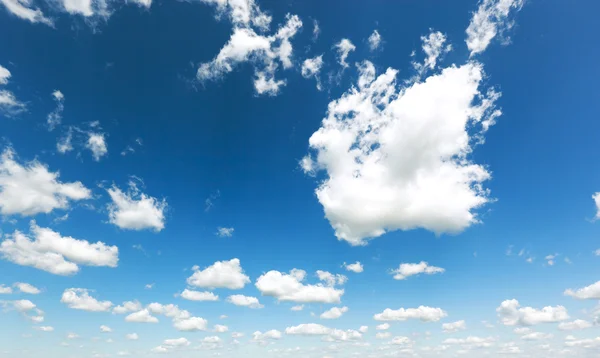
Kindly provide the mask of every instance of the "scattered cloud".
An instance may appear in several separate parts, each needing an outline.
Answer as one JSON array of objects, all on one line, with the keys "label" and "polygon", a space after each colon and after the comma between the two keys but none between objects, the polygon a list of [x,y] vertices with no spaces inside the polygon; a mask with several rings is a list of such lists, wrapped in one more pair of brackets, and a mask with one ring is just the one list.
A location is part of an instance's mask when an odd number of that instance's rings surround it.
[{"label": "scattered cloud", "polygon": [[63,94],[60,90],[56,90],[51,94],[56,103],[56,108],[52,112],[48,114],[47,119],[47,126],[50,131],[54,130],[57,126],[61,124],[62,120],[62,114],[64,110],[64,102],[65,98]]},{"label": "scattered cloud", "polygon": [[4,259],[23,266],[29,266],[58,275],[71,275],[79,272],[79,265],[117,267],[118,261],[118,248],[114,246],[109,246],[101,242],[91,243],[84,240],[79,240],[68,236],[64,237],[59,233],[47,228],[38,227],[33,220],[30,225],[30,237],[17,230],[0,243],[0,253]]},{"label": "scattered cloud", "polygon": [[218,227],[217,230],[216,235],[220,237],[232,237],[235,229],[232,227]]},{"label": "scattered cloud", "polygon": [[90,132],[86,144],[86,148],[90,150],[95,161],[98,161],[104,156],[108,153],[107,147],[104,134],[100,133],[96,133]]},{"label": "scattered cloud", "polygon": [[263,296],[271,296],[276,298],[280,301],[290,301],[300,303],[339,303],[341,297],[344,293],[344,289],[337,289],[333,287],[320,284],[313,285],[309,284],[303,284],[306,274],[305,270],[294,269],[288,274],[273,270],[269,271],[258,278],[255,285]]},{"label": "scattered cloud", "polygon": [[356,273],[362,273],[364,270],[364,268],[362,264],[358,261],[357,262],[352,264],[346,264],[345,262],[343,266],[346,268],[347,271],[350,271]]},{"label": "scattered cloud", "polygon": [[138,340],[139,338],[138,334],[136,333],[132,333],[130,334],[126,334],[126,336],[125,336],[127,340]]},{"label": "scattered cloud", "polygon": [[20,292],[30,294],[36,295],[41,293],[41,290],[31,284],[18,282],[13,285],[13,286],[17,288]]},{"label": "scattered cloud", "polygon": [[548,306],[541,309],[537,309],[530,307],[521,307],[518,301],[514,299],[503,301],[501,304],[496,310],[501,321],[504,325],[511,326],[519,325],[520,326],[530,326],[545,323],[551,323],[564,321],[570,318],[565,307],[561,306]]},{"label": "scattered cloud", "polygon": [[581,330],[585,329],[590,328],[593,326],[590,322],[584,320],[579,319],[569,322],[563,322],[558,325],[558,329],[561,330],[566,331]]},{"label": "scattered cloud", "polygon": [[565,290],[564,295],[569,296],[581,300],[596,300],[600,299],[600,281],[595,283],[577,290],[569,289]]},{"label": "scattered cloud", "polygon": [[382,42],[382,38],[378,31],[379,30],[374,30],[372,34],[370,35],[368,39],[369,49],[372,51],[378,50]]},{"label": "scattered cloud", "polygon": [[440,273],[444,273],[445,269],[439,267],[431,266],[426,262],[422,261],[419,263],[414,264],[410,263],[404,263],[400,264],[399,268],[391,271],[392,274],[394,274],[394,279],[399,280],[404,280],[411,276],[422,274],[430,275]]},{"label": "scattered cloud", "polygon": [[1,0],[0,2],[4,5],[8,12],[17,17],[32,23],[40,23],[53,27],[53,22],[51,18],[46,17],[40,9],[32,6],[32,5],[29,1],[15,0]]},{"label": "scattered cloud", "polygon": [[129,314],[125,319],[126,322],[147,323],[157,323],[159,322],[158,318],[155,317],[151,315],[149,310],[148,309],[145,309]]},{"label": "scattered cloud", "polygon": [[232,295],[227,298],[227,302],[231,303],[237,306],[241,306],[248,307],[253,309],[257,309],[264,308],[264,305],[260,304],[259,300],[255,297],[253,297],[242,295]]},{"label": "scattered cloud", "polygon": [[303,77],[307,79],[314,78],[316,81],[316,86],[319,91],[323,90],[319,74],[323,66],[323,55],[320,55],[313,58],[309,58],[305,59],[302,65],[301,69],[301,73]]},{"label": "scattered cloud", "polygon": [[330,309],[321,314],[320,317],[322,319],[337,319],[341,317],[344,313],[348,312],[348,307],[343,306],[345,307],[333,307]]},{"label": "scattered cloud", "polygon": [[514,23],[509,17],[511,16],[511,11],[516,12],[520,11],[525,0],[480,0],[478,10],[475,12],[466,31],[467,35],[466,44],[472,56],[484,52],[491,42],[497,36],[504,36],[505,32],[513,27]]},{"label": "scattered cloud", "polygon": [[214,293],[206,291],[203,292],[186,289],[179,295],[183,298],[187,300],[194,301],[217,301],[219,300],[219,296],[214,294]]},{"label": "scattered cloud", "polygon": [[88,289],[78,288],[69,288],[64,291],[61,298],[61,302],[65,304],[72,309],[88,311],[93,312],[108,312],[113,305],[111,301],[99,301],[95,298],[91,296]]},{"label": "scattered cloud", "polygon": [[100,326],[100,331],[103,333],[111,333],[112,331],[112,329],[110,327],[103,325]]},{"label": "scattered cloud", "polygon": [[226,261],[218,261],[202,270],[195,266],[194,274],[187,279],[187,283],[191,286],[200,287],[215,288],[242,289],[246,284],[250,282],[250,278],[245,274],[240,264],[240,260],[236,258]]},{"label": "scattered cloud", "polygon": [[295,305],[297,306],[292,306],[290,309],[290,310],[295,311],[302,311],[304,309],[304,305]]},{"label": "scattered cloud", "polygon": [[107,190],[113,203],[108,204],[109,218],[109,222],[117,226],[122,229],[137,230],[151,229],[159,233],[165,226],[165,211],[167,207],[166,199],[160,200],[140,192],[135,183],[130,180],[128,192],[124,192],[115,185]]},{"label": "scattered cloud", "polygon": [[36,160],[22,164],[17,162],[15,152],[9,147],[0,155],[0,214],[5,215],[12,215],[31,216],[42,213],[47,214],[56,209],[68,209],[71,202],[91,198],[91,191],[78,181],[64,183],[59,180],[60,172],[50,172],[47,166]]},{"label": "scattered cloud", "polygon": [[466,323],[464,320],[460,320],[455,322],[442,324],[442,328],[445,334],[446,333],[452,333],[466,329]]},{"label": "scattered cloud", "polygon": [[436,322],[447,316],[446,312],[440,308],[435,308],[424,306],[420,306],[417,308],[409,308],[407,309],[401,308],[397,310],[393,310],[388,308],[381,313],[374,315],[374,319],[378,321],[405,321],[409,319],[417,319],[423,322]]},{"label": "scattered cloud", "polygon": [[353,44],[349,39],[344,38],[334,45],[334,49],[336,50],[338,57],[338,62],[344,69],[349,67],[349,65],[346,61],[348,57],[350,52],[356,51],[356,47]]}]

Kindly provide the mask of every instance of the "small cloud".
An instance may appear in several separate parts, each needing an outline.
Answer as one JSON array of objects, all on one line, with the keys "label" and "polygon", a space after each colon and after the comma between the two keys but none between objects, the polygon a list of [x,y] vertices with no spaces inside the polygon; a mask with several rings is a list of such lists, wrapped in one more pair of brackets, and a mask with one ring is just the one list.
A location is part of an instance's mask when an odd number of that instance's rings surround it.
[{"label": "small cloud", "polygon": [[216,235],[220,237],[232,237],[235,229],[232,227],[226,228],[228,227],[218,227],[217,230]]}]

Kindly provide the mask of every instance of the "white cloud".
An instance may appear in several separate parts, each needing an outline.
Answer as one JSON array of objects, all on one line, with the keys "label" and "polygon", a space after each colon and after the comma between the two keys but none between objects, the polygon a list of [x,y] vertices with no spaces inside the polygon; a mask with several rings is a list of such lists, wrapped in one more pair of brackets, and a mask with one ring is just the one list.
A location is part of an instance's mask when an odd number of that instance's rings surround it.
[{"label": "white cloud", "polygon": [[410,263],[402,263],[399,268],[391,271],[392,274],[395,274],[393,279],[400,280],[404,280],[409,277],[414,275],[425,274],[430,275],[440,273],[444,273],[445,269],[438,267],[428,265],[427,262],[422,261],[419,263],[414,264]]},{"label": "white cloud", "polygon": [[268,331],[263,333],[259,331],[254,332],[253,335],[253,340],[256,341],[264,341],[268,339],[274,340],[278,340],[281,339],[282,335],[281,331],[275,330],[270,330]]},{"label": "white cloud", "polygon": [[570,296],[574,298],[582,300],[593,299],[600,299],[600,281],[583,288],[576,290],[569,289],[565,290],[564,295]]},{"label": "white cloud", "polygon": [[479,348],[487,348],[491,347],[494,343],[496,339],[492,337],[485,337],[469,336],[466,338],[459,339],[455,338],[450,338],[443,341],[443,344],[448,345],[459,345],[466,349]]},{"label": "white cloud", "polygon": [[147,323],[158,323],[159,321],[157,318],[151,315],[148,309],[145,309],[129,314],[125,319],[126,322]]},{"label": "white cloud", "polygon": [[92,153],[92,155],[95,161],[99,161],[102,157],[108,153],[108,151],[105,139],[104,134],[100,133],[96,133],[90,132],[88,135],[86,146]]},{"label": "white cloud", "polygon": [[322,87],[319,74],[322,68],[323,64],[323,58],[322,60],[323,55],[320,55],[313,58],[309,58],[305,59],[302,65],[301,69],[301,73],[303,77],[307,79],[311,78],[315,78],[318,91],[322,90]]},{"label": "white cloud", "polygon": [[194,274],[187,279],[187,283],[192,286],[200,287],[217,288],[242,289],[250,280],[248,276],[244,274],[244,272],[240,264],[240,260],[236,258],[226,261],[218,261],[201,271],[198,267],[195,267]]},{"label": "white cloud", "polygon": [[30,284],[26,283],[16,282],[13,286],[17,288],[20,292],[29,294],[33,294],[35,295],[41,293],[41,291],[36,287]]},{"label": "white cloud", "polygon": [[178,319],[173,321],[173,325],[177,330],[182,331],[202,331],[206,330],[208,321],[200,317],[190,317],[183,319]]},{"label": "white cloud", "polygon": [[112,332],[112,329],[110,327],[103,325],[100,326],[100,331],[103,333],[108,333]]},{"label": "white cloud", "polygon": [[344,263],[344,268],[345,266],[346,270],[351,271],[356,273],[360,273],[364,271],[364,268],[362,264],[358,261],[356,263],[352,264],[348,264]]},{"label": "white cloud", "polygon": [[436,322],[447,316],[446,312],[440,308],[435,308],[424,306],[420,306],[417,308],[409,308],[407,309],[401,308],[397,310],[393,310],[388,308],[381,313],[374,315],[374,319],[378,321],[404,321],[408,319],[418,319],[424,322]]},{"label": "white cloud", "polygon": [[426,56],[424,63],[421,65],[415,65],[418,70],[423,71],[427,69],[433,70],[436,66],[439,57],[444,54],[448,52],[452,49],[451,45],[444,46],[447,39],[445,35],[438,31],[436,32],[432,31],[427,37],[423,36],[421,38],[422,44],[422,49]]},{"label": "white cloud", "polygon": [[218,226],[216,235],[220,237],[232,237],[235,229],[232,227],[219,227]]},{"label": "white cloud", "polygon": [[347,62],[346,61],[350,52],[355,51],[356,48],[353,44],[349,39],[344,38],[334,45],[334,49],[337,51],[339,64],[344,68],[348,68],[349,66]]},{"label": "white cloud", "polygon": [[376,339],[386,339],[391,337],[391,333],[389,332],[378,332],[376,335]]},{"label": "white cloud", "polygon": [[69,288],[64,291],[61,298],[61,302],[65,304],[72,309],[83,310],[93,312],[108,312],[112,306],[112,302],[108,301],[99,301],[95,298],[89,295],[89,290],[81,288]]},{"label": "white cloud", "polygon": [[1,286],[0,284],[0,294],[12,294],[13,292],[12,288],[4,285],[3,283]]},{"label": "white cloud", "polygon": [[518,11],[523,7],[524,0],[481,0],[477,12],[475,12],[466,31],[467,35],[466,44],[471,53],[471,56],[483,52],[489,45],[494,38],[498,35],[502,36],[505,31],[510,29],[514,24],[509,18],[511,11]]},{"label": "white cloud", "polygon": [[138,334],[136,333],[132,333],[130,334],[126,334],[126,336],[125,336],[127,340],[138,340],[139,338]]},{"label": "white cloud", "polygon": [[27,0],[0,0],[0,1],[6,8],[9,12],[15,16],[28,21],[32,23],[42,23],[53,27],[53,21],[45,16],[39,8],[35,8],[31,6],[31,2]]},{"label": "white cloud", "polygon": [[80,338],[79,335],[78,335],[74,333],[68,333],[67,335],[67,339],[76,339]]},{"label": "white cloud", "polygon": [[145,285],[145,289],[151,289],[153,288],[155,284],[153,283],[149,284],[147,284]]},{"label": "white cloud", "polygon": [[219,296],[214,294],[214,293],[206,291],[204,292],[195,291],[193,290],[186,289],[181,293],[181,297],[188,300],[195,301],[217,301],[219,300]]},{"label": "white cloud", "polygon": [[79,240],[68,236],[64,237],[48,228],[41,228],[32,220],[30,227],[31,238],[17,230],[0,244],[0,252],[4,258],[14,263],[25,266],[31,266],[58,275],[69,275],[77,273],[79,269],[79,265],[116,267],[118,262],[118,248],[114,246],[108,246],[102,242],[90,243],[84,240]]},{"label": "white cloud", "polygon": [[409,337],[401,336],[395,336],[390,343],[395,345],[412,346],[413,342]]},{"label": "white cloud", "polygon": [[259,309],[264,307],[264,305],[260,304],[259,300],[255,297],[253,297],[242,295],[232,295],[227,298],[227,302],[231,303],[237,306],[241,306],[248,307],[254,309]]},{"label": "white cloud", "polygon": [[581,330],[589,328],[593,326],[590,322],[583,320],[578,319],[571,322],[563,322],[558,325],[558,329],[564,331]]},{"label": "white cloud", "polygon": [[331,331],[331,329],[319,324],[310,323],[308,324],[301,324],[297,326],[287,327],[284,332],[289,335],[328,335]]},{"label": "white cloud", "polygon": [[348,278],[344,275],[338,274],[333,274],[329,272],[320,270],[317,270],[316,273],[320,281],[322,281],[328,286],[342,285],[346,283]]},{"label": "white cloud", "polygon": [[197,79],[203,81],[220,79],[226,74],[232,71],[239,63],[248,62],[253,64],[255,76],[254,85],[257,94],[277,95],[282,87],[287,83],[283,80],[276,80],[275,75],[280,63],[286,69],[293,66],[291,59],[293,50],[290,40],[303,25],[298,16],[288,14],[286,24],[280,28],[274,35],[266,36],[258,34],[252,29],[248,27],[234,27],[230,40],[220,51],[218,55],[210,62],[201,64],[197,72]]},{"label": "white cloud", "polygon": [[327,171],[328,178],[319,184],[316,194],[338,238],[354,245],[365,245],[367,239],[381,236],[387,231],[423,228],[436,233],[457,233],[480,221],[474,211],[490,201],[488,192],[481,184],[491,177],[487,169],[470,161],[469,156],[475,144],[483,142],[483,134],[500,114],[494,107],[494,102],[500,95],[490,89],[485,95],[478,89],[484,77],[482,65],[476,62],[469,62],[459,67],[451,66],[419,82],[411,82],[397,89],[396,80],[397,71],[391,68],[377,78],[374,65],[366,60],[359,67],[358,87],[353,87],[340,98],[329,103],[327,116],[322,122],[322,127],[311,136],[309,143],[316,156],[315,161],[310,154],[307,161],[313,162],[311,169]]},{"label": "white cloud", "polygon": [[359,328],[359,332],[363,333],[367,333],[368,331],[368,326],[362,326]]},{"label": "white cloud", "polygon": [[329,332],[329,336],[324,339],[327,341],[333,341],[331,342],[337,341],[342,342],[358,340],[362,338],[362,334],[358,331],[354,330],[347,330],[333,329]]},{"label": "white cloud", "polygon": [[[592,197],[595,203],[596,208],[596,212],[595,219],[600,219],[600,192],[596,192]],[[596,255],[599,256],[600,249],[599,248],[596,252]]]},{"label": "white cloud", "polygon": [[55,90],[52,94],[57,106],[56,106],[55,110],[50,113],[47,117],[47,121],[48,129],[51,131],[57,127],[61,123],[62,119],[62,115],[64,108],[64,97],[63,93],[59,90]]},{"label": "white cloud", "polygon": [[63,183],[58,180],[59,172],[50,172],[45,165],[35,160],[22,165],[15,160],[15,154],[11,148],[4,150],[0,158],[0,213],[4,215],[18,214],[22,216],[31,216],[41,213],[49,213],[55,209],[67,209],[71,201],[87,199],[91,197],[91,191],[80,182]]},{"label": "white cloud", "polygon": [[122,303],[122,305],[114,307],[113,309],[113,313],[117,314],[121,314],[138,311],[142,309],[142,304],[138,301],[127,301]]},{"label": "white cloud", "polygon": [[382,41],[382,37],[381,36],[377,30],[374,30],[372,34],[369,36],[368,41],[370,50],[373,51],[377,50],[380,46]]},{"label": "white cloud", "polygon": [[521,337],[522,340],[532,341],[548,339],[554,337],[552,336],[554,335],[540,332],[532,332],[527,334],[526,334]]},{"label": "white cloud", "polygon": [[388,330],[390,328],[390,324],[388,323],[384,323],[376,326],[376,330]]},{"label": "white cloud", "polygon": [[[7,90],[0,90],[0,113],[4,113],[7,117],[8,116],[16,115],[26,110],[25,104],[17,100],[13,93]],[[6,85],[9,81],[11,74],[9,70],[0,65],[0,85]],[[0,0],[3,4],[19,4],[17,1],[11,0]],[[11,8],[7,6],[10,9]]]},{"label": "white cloud", "polygon": [[72,140],[73,138],[73,129],[69,128],[66,135],[59,139],[56,145],[56,149],[60,154],[64,154],[72,150],[73,150]]},{"label": "white cloud", "polygon": [[315,19],[313,19],[313,36],[312,40],[315,41],[317,40],[319,36],[321,31],[320,28],[318,21]]},{"label": "white cloud", "polygon": [[570,318],[569,317],[566,308],[562,306],[549,306],[545,307],[540,310],[529,307],[521,307],[518,301],[514,299],[503,301],[499,307],[496,310],[501,321],[504,325],[511,326],[517,325],[524,326],[529,326],[544,323],[550,323],[564,321]]},{"label": "white cloud", "polygon": [[455,322],[442,324],[442,328],[445,333],[451,333],[466,329],[466,323],[464,320],[460,320]]},{"label": "white cloud", "polygon": [[108,205],[110,223],[115,225],[122,229],[137,230],[151,229],[158,232],[165,228],[165,211],[167,207],[167,202],[163,199],[162,201],[147,195],[139,191],[136,184],[130,180],[128,192],[124,192],[115,185],[107,190],[113,202]]},{"label": "white cloud", "polygon": [[297,305],[292,307],[291,306],[290,310],[295,311],[302,311],[304,309],[304,305]]},{"label": "white cloud", "polygon": [[271,296],[276,298],[280,301],[289,301],[301,303],[339,303],[341,297],[344,293],[344,289],[337,289],[333,287],[326,287],[321,284],[313,285],[302,283],[306,275],[306,271],[294,269],[288,274],[273,270],[268,272],[258,278],[255,285],[263,296]]},{"label": "white cloud", "polygon": [[555,264],[555,260],[557,256],[560,256],[557,254],[550,254],[552,255],[547,255],[545,258],[546,261],[547,259],[547,263],[549,266],[553,266]]},{"label": "white cloud", "polygon": [[35,309],[37,306],[32,302],[28,300],[16,300],[11,302],[10,302],[17,311],[22,312],[26,312]]},{"label": "white cloud", "polygon": [[191,343],[187,338],[181,337],[182,338],[172,339],[167,339],[163,341],[163,344],[152,349],[152,352],[159,353],[165,353],[170,351],[171,350],[183,347],[188,347]]},{"label": "white cloud", "polygon": [[261,11],[255,0],[200,0],[200,1],[217,7],[217,16],[227,16],[235,27],[245,27],[254,26],[260,29],[267,30],[271,21],[271,17]]},{"label": "white cloud", "polygon": [[11,72],[7,69],[4,67],[0,65],[0,85],[4,85],[8,83],[11,76]]},{"label": "white cloud", "polygon": [[337,319],[341,317],[342,315],[348,311],[348,307],[340,307],[342,308],[336,307],[332,307],[332,308],[326,311],[320,315],[321,320],[322,319]]},{"label": "white cloud", "polygon": [[39,326],[34,328],[40,331],[46,332],[50,332],[54,331],[54,328],[51,326]]},{"label": "white cloud", "polygon": [[218,324],[214,326],[214,331],[218,333],[224,333],[228,331],[230,329],[226,326],[224,325],[220,325]]}]

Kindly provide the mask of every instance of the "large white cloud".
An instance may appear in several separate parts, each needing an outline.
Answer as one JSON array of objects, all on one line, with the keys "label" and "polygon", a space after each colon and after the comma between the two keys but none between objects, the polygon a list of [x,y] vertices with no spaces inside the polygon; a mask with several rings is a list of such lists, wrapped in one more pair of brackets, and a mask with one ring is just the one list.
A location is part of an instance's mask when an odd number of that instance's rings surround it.
[{"label": "large white cloud", "polygon": [[320,284],[313,285],[302,283],[306,276],[306,272],[302,270],[294,269],[288,274],[273,270],[268,272],[258,278],[255,285],[262,295],[275,297],[280,301],[289,301],[301,303],[339,303],[341,297],[344,293],[344,289],[337,289],[333,287]]},{"label": "large white cloud", "polygon": [[504,325],[511,326],[517,325],[524,326],[529,326],[544,323],[551,323],[564,321],[570,318],[565,307],[561,306],[548,306],[541,309],[537,309],[530,307],[521,307],[518,301],[514,299],[503,301],[499,307],[496,310],[501,321]]},{"label": "large white cloud", "polygon": [[489,45],[496,36],[501,35],[513,26],[513,22],[509,18],[511,11],[518,11],[523,7],[524,0],[481,0],[479,4],[478,10],[474,13],[470,23],[466,31],[467,35],[466,44],[472,55],[483,52]]},{"label": "large white cloud", "polygon": [[68,236],[64,237],[49,228],[40,228],[32,220],[30,230],[31,238],[17,230],[0,244],[0,253],[3,258],[19,265],[30,266],[58,275],[69,275],[77,273],[79,269],[78,265],[97,266],[117,267],[118,261],[118,248],[114,246],[109,246],[102,242],[90,243],[84,240],[79,240]]},{"label": "large white cloud", "polygon": [[439,267],[431,266],[426,262],[422,261],[414,264],[410,263],[404,263],[400,264],[399,268],[391,271],[394,275],[394,279],[399,280],[404,280],[409,277],[414,275],[425,274],[430,275],[440,273],[444,273],[445,269]]},{"label": "large white cloud", "polygon": [[264,308],[264,305],[260,304],[259,300],[255,297],[248,296],[242,295],[232,295],[227,298],[227,302],[231,303],[237,306],[241,306],[248,307],[253,309],[257,309]]},{"label": "large white cloud", "polygon": [[359,67],[358,87],[353,87],[340,98],[329,103],[327,116],[322,122],[322,127],[310,136],[309,144],[314,153],[302,159],[304,171],[312,173],[323,170],[327,175],[316,190],[317,197],[322,205],[338,239],[347,241],[353,245],[364,245],[367,239],[383,235],[386,231],[422,228],[438,233],[457,233],[479,221],[474,210],[489,202],[488,192],[481,184],[491,177],[486,168],[468,160],[475,142],[481,143],[485,132],[501,112],[494,109],[494,102],[500,95],[493,91],[481,92],[479,87],[484,75],[482,65],[476,62],[469,62],[459,67],[450,66],[420,82],[410,83],[399,88],[396,83],[396,70],[390,68],[384,74],[377,76],[373,64],[365,60]]},{"label": "large white cloud", "polygon": [[[292,58],[293,48],[290,41],[302,27],[302,22],[297,15],[287,15],[287,23],[280,27],[275,34],[268,36],[258,33],[246,22],[234,22],[234,29],[229,41],[212,61],[201,64],[197,72],[197,79],[202,82],[219,79],[234,69],[239,63],[250,62],[254,68],[254,86],[257,94],[277,95],[281,87],[286,84],[286,80],[279,80],[274,77],[280,64],[286,69],[293,67]],[[234,3],[233,0],[227,3]],[[239,3],[242,1],[234,1]]]},{"label": "large white cloud", "polygon": [[440,308],[436,308],[424,306],[420,306],[417,308],[401,308],[397,310],[393,310],[388,308],[381,313],[374,315],[374,319],[378,321],[404,321],[410,319],[417,319],[423,322],[436,322],[447,316],[446,312]]},{"label": "large white cloud", "polygon": [[564,294],[581,300],[593,299],[594,300],[600,299],[600,281],[595,283],[577,290],[569,289],[565,290]]},{"label": "large white cloud", "polygon": [[87,199],[91,197],[91,191],[80,182],[72,182],[64,183],[59,181],[59,172],[50,172],[45,165],[36,160],[22,164],[16,161],[14,150],[7,148],[0,157],[0,213],[4,215],[18,214],[22,216],[30,216],[42,213],[49,213],[55,209],[67,209],[71,201]]},{"label": "large white cloud", "polygon": [[25,0],[0,0],[0,1],[6,8],[9,12],[15,16],[28,21],[32,23],[42,23],[53,27],[53,21],[49,18],[47,18],[39,8],[33,7],[31,1]]},{"label": "large white cloud", "polygon": [[187,279],[187,283],[192,286],[200,287],[215,288],[242,289],[251,279],[245,274],[240,264],[240,260],[236,258],[226,261],[218,261],[202,270],[194,266],[194,274]]},{"label": "large white cloud", "polygon": [[151,229],[158,232],[165,228],[165,212],[167,205],[165,200],[158,200],[139,191],[136,184],[132,180],[129,184],[129,189],[126,193],[114,185],[107,190],[113,202],[108,205],[109,215],[109,222],[123,229],[138,230]]},{"label": "large white cloud", "polygon": [[93,312],[108,312],[113,305],[111,301],[100,301],[90,295],[88,289],[78,288],[69,288],[64,291],[61,298],[61,302],[65,304],[70,308],[79,310],[83,310]]}]

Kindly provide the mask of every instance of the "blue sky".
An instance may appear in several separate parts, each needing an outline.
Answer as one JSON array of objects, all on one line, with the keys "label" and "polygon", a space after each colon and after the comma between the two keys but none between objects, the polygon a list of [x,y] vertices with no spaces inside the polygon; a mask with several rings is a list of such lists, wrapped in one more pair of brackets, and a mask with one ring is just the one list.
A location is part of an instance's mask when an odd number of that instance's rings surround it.
[{"label": "blue sky", "polygon": [[108,2],[103,0],[26,1],[0,0],[0,231],[0,353],[7,357],[182,357],[472,357],[510,355],[521,357],[575,356],[594,357],[600,353],[600,279],[596,273],[599,258],[600,168],[596,167],[600,104],[594,79],[599,77],[600,48],[596,45],[598,3],[527,0],[391,1],[289,1],[229,0]]}]

